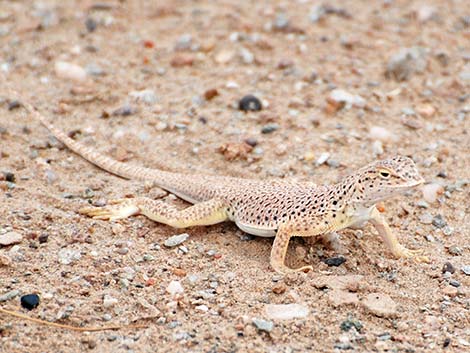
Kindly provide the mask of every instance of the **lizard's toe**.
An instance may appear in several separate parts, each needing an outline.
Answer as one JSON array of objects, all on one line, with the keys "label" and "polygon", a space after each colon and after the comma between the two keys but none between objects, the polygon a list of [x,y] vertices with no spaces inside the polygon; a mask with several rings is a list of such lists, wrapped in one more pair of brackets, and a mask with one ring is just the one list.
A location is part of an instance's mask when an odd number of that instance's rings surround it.
[{"label": "lizard's toe", "polygon": [[416,249],[412,250],[404,247],[398,252],[397,257],[402,258],[411,258],[418,263],[430,263],[430,259],[426,256],[422,255],[425,251],[421,249]]}]

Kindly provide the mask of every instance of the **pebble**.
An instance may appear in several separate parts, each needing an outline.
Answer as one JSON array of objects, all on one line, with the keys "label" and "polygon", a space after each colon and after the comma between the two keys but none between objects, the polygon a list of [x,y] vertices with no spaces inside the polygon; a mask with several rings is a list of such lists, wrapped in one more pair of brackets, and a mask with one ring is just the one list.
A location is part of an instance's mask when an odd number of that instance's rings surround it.
[{"label": "pebble", "polygon": [[423,198],[429,203],[433,203],[437,201],[439,195],[441,195],[444,193],[444,189],[442,185],[435,183],[431,183],[433,184],[427,184],[422,187]]},{"label": "pebble", "polygon": [[229,50],[221,50],[216,54],[214,58],[217,63],[221,64],[225,64],[232,60],[234,56],[235,55],[233,51]]},{"label": "pebble", "polygon": [[242,60],[245,64],[251,64],[254,62],[255,58],[254,54],[252,52],[245,48],[241,48],[240,53]]},{"label": "pebble", "polygon": [[85,69],[78,65],[67,62],[61,61],[57,61],[54,67],[56,75],[60,78],[81,82],[85,81],[87,78],[87,73]]},{"label": "pebble", "polygon": [[191,48],[192,42],[192,38],[191,34],[184,34],[180,36],[177,41],[174,48],[176,50],[187,50]]},{"label": "pebble", "polygon": [[341,330],[346,332],[350,330],[350,329],[354,327],[358,333],[359,332],[362,330],[363,326],[363,325],[359,320],[351,319],[353,318],[348,318],[348,319],[342,322],[340,326],[340,328]]},{"label": "pebble", "polygon": [[273,25],[276,30],[284,30],[288,28],[289,26],[289,20],[285,14],[278,14],[275,19]]},{"label": "pebble", "polygon": [[170,62],[170,65],[173,67],[178,68],[186,66],[192,66],[194,62],[194,57],[190,55],[176,55],[178,56],[174,56]]},{"label": "pebble", "polygon": [[262,127],[261,132],[264,134],[268,134],[273,132],[279,129],[279,125],[274,123],[270,123],[272,124],[268,124]]},{"label": "pebble", "polygon": [[205,305],[199,305],[195,307],[196,310],[204,312],[206,312],[210,309]]},{"label": "pebble", "polygon": [[253,95],[245,95],[239,102],[238,107],[239,105],[239,110],[245,111],[259,111],[262,109],[262,105],[260,100],[256,97]]},{"label": "pebble", "polygon": [[460,287],[461,283],[460,285],[460,282],[454,279],[450,279],[449,282],[450,285],[457,288]]},{"label": "pebble", "polygon": [[73,262],[77,261],[81,258],[81,254],[79,250],[77,250],[62,248],[58,253],[58,259],[59,263],[66,265],[68,265],[72,263]]},{"label": "pebble", "polygon": [[292,304],[267,304],[265,307],[265,311],[268,318],[274,320],[290,320],[296,318],[304,318],[308,316],[309,312],[308,308],[303,305],[294,303]]},{"label": "pebble", "polygon": [[442,215],[438,214],[432,219],[432,223],[435,227],[440,229],[445,227],[447,224],[445,220]]},{"label": "pebble", "polygon": [[369,137],[373,140],[378,140],[382,142],[392,142],[397,140],[397,137],[391,132],[387,129],[379,126],[373,126],[372,128],[371,126],[369,133]]},{"label": "pebble", "polygon": [[39,305],[40,301],[40,299],[38,295],[36,294],[29,294],[21,297],[20,302],[22,307],[27,309],[30,310],[34,309],[35,308]]},{"label": "pebble", "polygon": [[115,116],[129,116],[136,113],[137,111],[137,109],[128,104],[124,104],[124,105],[118,108],[112,112],[112,115]]},{"label": "pebble", "polygon": [[12,231],[0,235],[0,245],[3,246],[7,246],[17,244],[21,242],[23,238],[23,236],[19,233]]},{"label": "pebble", "polygon": [[180,282],[175,280],[174,280],[170,282],[166,289],[166,290],[169,294],[173,296],[184,293],[184,289]]},{"label": "pebble", "polygon": [[22,105],[20,101],[16,100],[13,100],[8,103],[8,110],[11,111],[15,109],[17,109],[21,107]]},{"label": "pebble", "polygon": [[367,309],[373,314],[379,317],[392,317],[397,315],[398,311],[398,307],[395,301],[389,296],[385,294],[379,293],[370,293],[365,299],[362,303],[365,307]]},{"label": "pebble", "polygon": [[252,321],[252,322],[257,329],[261,331],[270,332],[271,332],[274,326],[273,322],[271,321],[264,320],[262,319],[254,318]]},{"label": "pebble", "polygon": [[86,71],[88,75],[93,76],[101,76],[105,75],[105,71],[101,67],[96,64],[92,63],[89,63],[85,68]]},{"label": "pebble", "polygon": [[442,273],[448,272],[452,274],[455,272],[455,268],[450,262],[446,262],[443,266],[442,272],[444,272]]},{"label": "pebble", "polygon": [[323,153],[322,153],[316,161],[315,163],[317,167],[325,163],[330,157],[330,153],[326,152],[325,152]]},{"label": "pebble", "polygon": [[98,25],[97,21],[91,17],[87,17],[85,21],[85,26],[88,32],[94,32],[96,29]]},{"label": "pebble", "polygon": [[323,260],[323,262],[329,266],[335,266],[335,267],[339,266],[345,262],[346,262],[346,258],[345,258],[342,256],[336,256],[338,257],[333,257]]},{"label": "pebble", "polygon": [[448,252],[452,255],[457,256],[461,256],[462,254],[462,249],[460,247],[453,245],[448,248]]},{"label": "pebble", "polygon": [[359,303],[359,298],[357,294],[355,293],[339,289],[333,289],[328,292],[328,301],[335,307],[339,307],[345,305],[355,305]]},{"label": "pebble", "polygon": [[157,101],[157,97],[154,90],[150,89],[144,89],[146,90],[137,91],[133,91],[129,93],[129,96],[137,101],[139,101],[149,105],[155,104]]},{"label": "pebble", "polygon": [[167,247],[173,247],[177,246],[181,244],[188,239],[189,235],[190,234],[185,233],[181,233],[183,234],[175,235],[165,240],[164,245]]},{"label": "pebble", "polygon": [[461,270],[462,270],[462,272],[466,275],[470,275],[470,265],[467,265],[463,266]]},{"label": "pebble", "polygon": [[103,298],[103,306],[104,308],[108,308],[112,307],[118,303],[119,301],[119,300],[111,296],[106,294]]},{"label": "pebble", "polygon": [[334,89],[330,94],[328,100],[330,102],[341,105],[346,105],[347,109],[351,106],[360,108],[364,108],[366,104],[366,100],[359,95],[355,95],[348,92],[344,90],[338,89]]},{"label": "pebble", "polygon": [[428,212],[427,212],[422,215],[421,215],[419,219],[420,223],[425,224],[431,224],[433,220],[433,216]]},{"label": "pebble", "polygon": [[19,290],[12,290],[2,295],[0,295],[0,302],[2,302],[10,300],[14,298],[20,294]]},{"label": "pebble", "polygon": [[427,63],[426,54],[426,49],[419,47],[413,47],[409,48],[403,48],[397,53],[392,56],[389,60],[387,64],[386,71],[386,77],[393,78],[398,81],[402,81],[406,80],[415,73],[423,72],[426,67]]}]

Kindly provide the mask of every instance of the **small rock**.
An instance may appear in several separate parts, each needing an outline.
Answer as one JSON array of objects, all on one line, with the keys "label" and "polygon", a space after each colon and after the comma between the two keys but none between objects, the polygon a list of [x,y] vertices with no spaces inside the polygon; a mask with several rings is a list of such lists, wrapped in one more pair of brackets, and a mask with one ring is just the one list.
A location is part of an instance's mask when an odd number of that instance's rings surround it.
[{"label": "small rock", "polygon": [[327,100],[328,102],[338,106],[338,110],[345,106],[348,108],[352,106],[360,108],[364,108],[366,104],[366,100],[359,95],[355,95],[348,92],[344,90],[338,89],[334,89],[330,94]]},{"label": "small rock", "polygon": [[386,77],[393,78],[398,81],[402,81],[406,80],[415,73],[423,72],[426,67],[427,63],[426,54],[426,49],[419,47],[414,47],[410,48],[402,48],[399,52],[392,56],[388,62],[386,70]]},{"label": "small rock", "polygon": [[369,137],[373,140],[378,140],[382,142],[392,142],[397,140],[397,137],[391,132],[387,129],[379,126],[373,126],[372,128],[371,126],[369,133]]},{"label": "small rock", "polygon": [[419,7],[416,12],[416,15],[419,22],[424,23],[437,17],[437,11],[435,7],[433,6],[428,5],[424,5]]},{"label": "small rock", "polygon": [[3,246],[7,246],[17,244],[21,242],[23,238],[23,236],[19,233],[12,231],[0,235],[0,245]]},{"label": "small rock", "polygon": [[316,166],[319,166],[325,163],[330,157],[330,153],[326,152],[323,152],[315,162]]},{"label": "small rock", "polygon": [[365,299],[362,303],[365,307],[367,309],[373,314],[379,317],[392,317],[397,315],[398,311],[398,305],[394,302],[392,298],[385,294],[379,293],[370,293]]},{"label": "small rock", "polygon": [[96,29],[98,25],[97,21],[91,17],[88,17],[85,21],[85,26],[88,32],[94,32]]},{"label": "small rock", "polygon": [[39,305],[40,301],[40,299],[38,295],[36,294],[29,294],[21,297],[20,302],[21,302],[21,306],[26,309],[31,310],[35,308]]},{"label": "small rock", "polygon": [[363,326],[363,325],[359,320],[351,319],[353,318],[348,318],[348,319],[342,322],[340,326],[340,328],[341,330],[346,332],[350,330],[350,329],[354,327],[358,333],[359,332],[362,330]]},{"label": "small rock", "polygon": [[459,77],[462,81],[469,82],[470,82],[470,70],[466,70],[468,71],[463,71],[459,73]]},{"label": "small rock", "polygon": [[192,66],[194,62],[194,57],[190,55],[175,55],[170,62],[170,65],[173,67],[178,68],[186,66]]},{"label": "small rock", "polygon": [[10,300],[14,298],[20,294],[19,290],[12,290],[2,295],[0,295],[0,302],[2,302]]},{"label": "small rock", "polygon": [[429,213],[427,212],[422,215],[421,215],[419,219],[420,223],[425,224],[431,224],[433,220],[433,216]]},{"label": "small rock", "polygon": [[283,30],[287,29],[289,26],[289,20],[285,14],[278,14],[275,19],[273,24],[274,28],[274,29],[282,31]]},{"label": "small rock", "polygon": [[204,92],[204,96],[205,100],[211,100],[215,97],[219,95],[219,93],[217,89],[210,89]]},{"label": "small rock", "polygon": [[309,312],[308,308],[302,304],[268,304],[265,306],[265,310],[267,317],[273,320],[290,320],[296,318],[304,318],[308,316]]},{"label": "small rock", "polygon": [[464,274],[469,275],[470,275],[470,265],[466,265],[461,268],[463,269],[461,269]]},{"label": "small rock", "polygon": [[270,123],[272,124],[268,124],[262,127],[261,132],[264,134],[268,134],[273,132],[279,129],[279,125],[274,123]]},{"label": "small rock", "polygon": [[253,95],[245,95],[239,102],[239,110],[245,111],[259,111],[262,109],[262,105],[260,100],[256,97]]},{"label": "small rock", "polygon": [[364,276],[360,275],[353,275],[333,276],[321,276],[315,277],[313,283],[315,287],[321,289],[328,288],[333,289],[353,291],[357,291],[363,281]]},{"label": "small rock", "polygon": [[435,227],[440,229],[445,227],[447,224],[445,220],[442,215],[438,214],[432,219],[432,223]]},{"label": "small rock", "polygon": [[439,195],[442,195],[444,192],[444,187],[436,183],[431,183],[433,184],[428,184],[423,186],[422,188],[423,198],[429,203],[433,203],[437,201]]},{"label": "small rock", "polygon": [[195,307],[196,310],[204,312],[206,312],[210,309],[205,305],[199,305]]},{"label": "small rock", "polygon": [[181,244],[188,239],[189,235],[190,234],[185,233],[181,233],[183,234],[175,235],[165,240],[164,245],[167,247],[173,247],[177,246]]},{"label": "small rock", "polygon": [[416,109],[419,115],[426,118],[430,118],[435,114],[436,110],[432,105],[428,104],[425,104],[418,106]]},{"label": "small rock", "polygon": [[8,103],[8,110],[11,111],[15,109],[17,109],[21,107],[22,105],[20,101],[16,100],[13,100]]},{"label": "small rock", "polygon": [[183,34],[183,35],[179,37],[175,45],[175,50],[187,50],[191,48],[192,42],[192,38],[191,34]]},{"label": "small rock", "polygon": [[450,279],[449,282],[450,285],[457,288],[460,287],[461,283],[460,285],[460,282],[454,279]]},{"label": "small rock", "polygon": [[462,249],[460,247],[453,245],[448,248],[448,252],[452,255],[457,256],[461,256],[462,254]]},{"label": "small rock", "polygon": [[79,82],[84,82],[87,78],[87,74],[85,69],[78,65],[66,62],[61,61],[57,61],[54,68],[56,74],[59,78],[71,80]]},{"label": "small rock", "polygon": [[225,143],[220,146],[218,150],[219,153],[223,154],[226,160],[230,161],[238,159],[242,159],[247,160],[249,153],[253,150],[252,146],[243,141],[242,143],[235,142],[231,142]]},{"label": "small rock", "polygon": [[184,289],[180,282],[174,280],[170,282],[166,289],[166,290],[169,294],[173,296],[184,293]]},{"label": "small rock", "polygon": [[119,301],[119,300],[111,296],[106,294],[103,299],[103,306],[104,308],[108,308],[112,307],[118,303]]},{"label": "small rock", "polygon": [[68,265],[72,263],[73,262],[77,261],[81,258],[81,254],[80,251],[76,250],[63,248],[58,253],[58,259],[59,263],[66,265]]},{"label": "small rock", "polygon": [[215,56],[215,61],[220,64],[225,64],[232,60],[234,56],[234,52],[230,50],[220,50]]},{"label": "small rock", "polygon": [[455,272],[455,268],[450,262],[446,262],[443,267],[442,271],[443,273],[448,272],[452,274]]},{"label": "small rock", "polygon": [[126,104],[122,106],[113,111],[112,114],[114,116],[129,116],[136,113],[137,111],[137,109],[128,104]]},{"label": "small rock", "polygon": [[338,257],[333,257],[323,260],[323,262],[329,266],[335,266],[335,267],[339,266],[345,262],[346,262],[346,259],[342,256],[336,256]]},{"label": "small rock", "polygon": [[240,50],[240,54],[242,61],[246,64],[251,64],[254,62],[255,58],[254,54],[249,50],[245,48],[243,48]]},{"label": "small rock", "polygon": [[157,102],[157,97],[154,91],[150,89],[146,89],[146,90],[137,91],[133,91],[129,93],[129,96],[137,101],[140,101],[145,103],[149,105],[154,104]]},{"label": "small rock", "polygon": [[271,332],[274,326],[273,322],[271,321],[264,320],[262,319],[254,318],[252,321],[254,325],[258,330],[267,332]]}]

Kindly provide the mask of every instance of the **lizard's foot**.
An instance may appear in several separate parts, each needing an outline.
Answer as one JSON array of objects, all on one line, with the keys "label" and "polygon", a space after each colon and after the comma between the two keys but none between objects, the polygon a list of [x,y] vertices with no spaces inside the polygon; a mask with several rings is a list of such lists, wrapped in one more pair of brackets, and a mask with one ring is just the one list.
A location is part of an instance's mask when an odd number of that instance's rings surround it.
[{"label": "lizard's foot", "polygon": [[110,202],[111,206],[101,207],[86,207],[79,210],[79,213],[89,216],[95,219],[106,220],[110,220],[110,221],[127,218],[128,217],[139,213],[140,211],[138,207],[130,203],[124,204],[125,198],[120,200],[114,200]]},{"label": "lizard's foot", "polygon": [[299,268],[293,269],[286,266],[282,264],[283,265],[277,265],[271,264],[275,271],[281,274],[287,274],[291,273],[302,272],[306,273],[312,271],[313,271],[313,267],[309,265],[307,266],[303,266]]},{"label": "lizard's foot", "polygon": [[408,249],[402,246],[399,249],[394,252],[394,255],[398,258],[411,258],[415,261],[419,263],[430,263],[430,261],[428,257],[422,255],[424,251],[422,249],[418,249],[414,250]]}]

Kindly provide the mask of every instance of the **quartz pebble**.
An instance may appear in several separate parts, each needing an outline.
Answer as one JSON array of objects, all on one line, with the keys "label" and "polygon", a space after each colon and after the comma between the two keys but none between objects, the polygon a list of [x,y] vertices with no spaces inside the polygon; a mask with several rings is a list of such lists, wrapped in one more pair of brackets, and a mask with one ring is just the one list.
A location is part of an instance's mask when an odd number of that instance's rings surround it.
[{"label": "quartz pebble", "polygon": [[470,275],[470,265],[466,265],[462,267],[462,272],[467,275]]},{"label": "quartz pebble", "polygon": [[66,265],[68,265],[72,263],[73,262],[77,261],[81,258],[81,254],[79,250],[68,249],[64,248],[65,249],[61,249],[58,253],[58,259],[59,263]]},{"label": "quartz pebble", "polygon": [[175,296],[184,292],[184,289],[180,282],[174,280],[170,282],[166,289],[166,290],[170,295]]},{"label": "quartz pebble", "polygon": [[271,321],[264,320],[262,319],[254,318],[252,321],[254,325],[258,330],[267,332],[271,332],[274,326],[273,322]]},{"label": "quartz pebble", "polygon": [[181,244],[188,239],[189,235],[190,234],[185,233],[181,233],[183,234],[175,235],[165,240],[164,245],[167,247],[173,247],[177,246]]},{"label": "quartz pebble", "polygon": [[17,244],[21,242],[23,238],[23,236],[19,233],[12,231],[4,234],[0,234],[0,245],[3,246],[7,246]]},{"label": "quartz pebble", "polygon": [[54,67],[56,75],[60,78],[66,79],[79,82],[84,82],[87,78],[87,73],[85,69],[78,65],[67,62],[61,61],[57,61]]},{"label": "quartz pebble", "polygon": [[424,185],[422,189],[423,197],[427,202],[432,204],[433,203],[437,201],[439,195],[444,194],[444,187],[436,183],[433,183],[431,184]]},{"label": "quartz pebble", "polygon": [[0,302],[2,302],[10,300],[14,298],[20,294],[19,290],[12,290],[4,294],[0,295]]},{"label": "quartz pebble", "polygon": [[267,304],[265,307],[265,311],[268,318],[275,320],[288,320],[296,318],[305,318],[309,314],[309,310],[306,306],[299,304],[294,303],[292,304]]},{"label": "quartz pebble", "polygon": [[392,142],[397,140],[396,136],[391,132],[387,129],[379,126],[373,126],[372,128],[371,126],[369,133],[369,137],[373,140],[378,140],[382,142]]},{"label": "quartz pebble", "polygon": [[105,295],[103,299],[103,306],[104,308],[108,308],[112,307],[118,303],[119,302],[118,299],[115,298],[109,295]]},{"label": "quartz pebble", "polygon": [[129,96],[139,102],[139,101],[149,105],[155,104],[157,101],[157,97],[154,91],[150,89],[144,89],[146,90],[137,91],[133,91],[129,93]]},{"label": "quartz pebble", "polygon": [[340,89],[336,89],[331,92],[329,96],[328,101],[331,102],[338,104],[343,104],[347,107],[353,106],[356,107],[361,108],[365,107],[366,103],[365,99],[359,95],[352,94],[344,90]]},{"label": "quartz pebble", "polygon": [[386,77],[393,78],[398,81],[402,81],[406,80],[415,73],[423,72],[426,67],[427,63],[426,54],[426,49],[419,47],[414,47],[410,48],[403,48],[397,53],[393,55],[390,59],[387,64],[386,73]]}]

